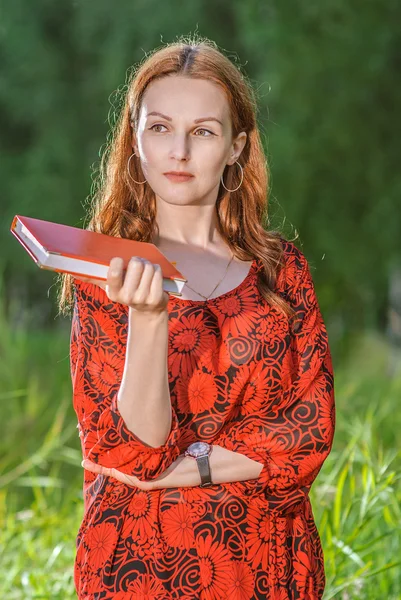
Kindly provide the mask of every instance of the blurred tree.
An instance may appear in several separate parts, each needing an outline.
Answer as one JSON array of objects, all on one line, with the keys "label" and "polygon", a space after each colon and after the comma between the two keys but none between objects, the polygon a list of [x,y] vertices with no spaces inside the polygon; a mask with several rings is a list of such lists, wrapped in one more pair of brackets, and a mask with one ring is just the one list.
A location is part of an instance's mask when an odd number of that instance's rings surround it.
[{"label": "blurred tree", "polygon": [[109,130],[119,109],[128,70],[154,48],[183,34],[197,33],[211,38],[249,77],[259,95],[259,120],[272,172],[270,205],[271,227],[283,227],[291,238],[295,226],[316,279],[323,310],[345,329],[384,325],[389,267],[400,259],[400,203],[396,201],[401,187],[401,175],[397,168],[400,94],[400,5],[396,0],[348,3],[342,0],[303,3],[295,2],[220,1],[200,0],[187,4],[121,0],[111,7],[107,0],[63,2],[16,0],[3,6],[0,33],[0,107],[3,201],[0,209],[4,227],[2,260],[8,298],[13,300],[14,314],[20,316],[22,306],[33,305],[38,326],[52,321],[56,310],[43,291],[52,286],[53,276],[36,268],[8,231],[13,215],[17,213],[79,226],[83,226],[84,207]]},{"label": "blurred tree", "polygon": [[345,326],[383,326],[391,265],[401,259],[401,203],[397,201],[401,192],[401,173],[398,167],[401,95],[400,74],[401,39],[398,25],[401,15],[400,2],[344,2],[333,0],[303,4],[290,0],[283,3],[238,3],[237,7],[244,33],[245,56],[254,56],[254,77],[271,83],[271,93],[262,104],[262,110],[269,106],[268,128],[270,157],[274,177],[273,204],[278,200],[281,208],[300,233],[308,257],[315,268],[323,305],[335,304],[330,308],[341,316]]}]

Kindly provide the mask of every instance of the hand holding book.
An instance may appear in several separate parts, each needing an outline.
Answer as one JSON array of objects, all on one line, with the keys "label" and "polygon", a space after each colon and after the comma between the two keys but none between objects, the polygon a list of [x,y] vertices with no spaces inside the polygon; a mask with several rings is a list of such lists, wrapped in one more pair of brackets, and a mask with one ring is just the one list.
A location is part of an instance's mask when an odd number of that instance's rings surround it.
[{"label": "hand holding book", "polygon": [[[152,302],[154,302],[154,294],[153,287],[158,287],[157,281],[161,278],[161,289],[165,291],[179,296],[184,285],[187,280],[175,266],[153,243],[143,242],[111,236],[91,231],[23,216],[15,215],[11,225],[11,231],[40,268],[69,273],[78,279],[94,283],[105,289],[110,286],[109,279],[109,270],[112,260],[119,260],[118,267],[120,281],[125,271],[125,280],[128,274],[127,286],[124,282],[119,286],[119,291],[115,292],[117,284],[111,284],[112,293],[116,296],[132,300],[127,291],[129,286],[136,285],[140,287],[136,293],[136,298],[142,298],[145,289],[152,294]],[[133,257],[143,259],[144,263],[135,261],[134,266],[130,264]],[[158,298],[162,305],[162,299]]]},{"label": "hand holding book", "polygon": [[156,314],[166,310],[169,299],[169,295],[163,290],[162,280],[163,281],[161,268],[159,264],[154,264],[147,260],[135,256],[129,261],[125,276],[123,272],[124,262],[122,258],[114,257],[111,261],[107,276],[106,291],[108,296],[112,301],[127,305],[130,308],[142,313],[147,313]]}]

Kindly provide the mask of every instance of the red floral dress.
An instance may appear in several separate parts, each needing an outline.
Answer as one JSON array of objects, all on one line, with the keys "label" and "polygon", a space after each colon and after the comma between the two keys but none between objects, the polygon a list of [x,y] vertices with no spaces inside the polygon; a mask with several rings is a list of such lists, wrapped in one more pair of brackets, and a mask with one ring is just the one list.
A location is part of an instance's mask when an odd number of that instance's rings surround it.
[{"label": "red floral dress", "polygon": [[264,465],[258,479],[201,487],[143,491],[106,476],[84,471],[84,516],[77,535],[74,577],[78,598],[88,600],[152,599],[157,600],[317,600],[322,597],[325,581],[323,553],[308,494],[332,446],[335,424],[334,379],[328,339],[306,257],[293,243],[282,239],[286,262],[277,279],[276,289],[297,311],[297,330],[291,334],[287,317],[267,303],[257,290],[257,273],[263,266],[255,259],[245,279],[235,289],[203,302],[170,296],[168,308],[169,318],[168,367],[173,419],[170,434],[164,446],[155,448],[145,445],[127,428],[118,410],[116,398],[123,372],[127,334],[128,307],[109,300],[105,291],[93,284],[75,280],[75,302],[71,333],[71,367],[73,399],[84,458],[146,480],[159,476],[193,442],[200,439],[246,455]]}]

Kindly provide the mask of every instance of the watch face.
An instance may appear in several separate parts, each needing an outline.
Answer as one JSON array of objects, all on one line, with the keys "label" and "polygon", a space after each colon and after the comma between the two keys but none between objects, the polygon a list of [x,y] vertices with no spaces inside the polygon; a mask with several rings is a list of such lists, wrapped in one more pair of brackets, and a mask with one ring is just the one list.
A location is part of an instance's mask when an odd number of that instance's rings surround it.
[{"label": "watch face", "polygon": [[203,442],[194,442],[188,448],[187,450],[194,458],[210,454],[209,453],[210,447],[211,446],[207,443]]}]

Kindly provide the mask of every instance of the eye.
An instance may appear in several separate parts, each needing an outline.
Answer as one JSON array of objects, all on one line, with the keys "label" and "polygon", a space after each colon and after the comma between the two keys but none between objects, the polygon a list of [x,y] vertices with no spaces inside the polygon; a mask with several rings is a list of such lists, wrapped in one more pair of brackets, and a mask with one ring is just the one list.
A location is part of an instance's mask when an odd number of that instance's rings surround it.
[{"label": "eye", "polygon": [[156,127],[165,127],[164,125],[160,124],[154,124],[153,126],[148,129],[153,130],[155,126]]},{"label": "eye", "polygon": [[[206,132],[210,134],[210,136],[209,135],[205,135],[197,136],[198,137],[209,137],[213,135],[215,134],[209,130],[202,128],[201,128],[197,130],[196,133],[200,131]],[[152,130],[157,131],[153,128],[158,127],[165,127],[164,125],[160,124],[155,124],[148,129]]]},{"label": "eye", "polygon": [[[196,130],[199,131],[205,131],[209,133],[211,134],[209,135],[214,135],[213,132],[209,131],[211,130],[203,129],[204,128]],[[203,137],[210,137],[208,136],[200,136]]]}]

